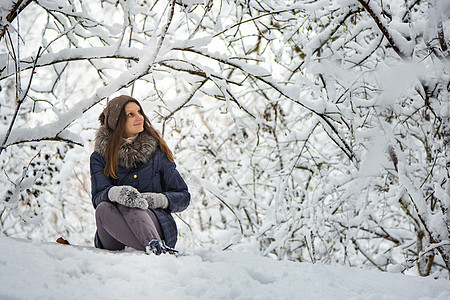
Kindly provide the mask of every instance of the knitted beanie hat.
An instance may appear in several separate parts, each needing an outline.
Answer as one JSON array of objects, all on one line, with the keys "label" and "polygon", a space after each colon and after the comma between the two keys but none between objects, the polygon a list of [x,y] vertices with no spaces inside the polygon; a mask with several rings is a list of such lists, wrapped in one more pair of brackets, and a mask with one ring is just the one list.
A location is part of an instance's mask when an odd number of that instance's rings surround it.
[{"label": "knitted beanie hat", "polygon": [[99,120],[102,125],[106,124],[110,129],[115,130],[117,126],[120,114],[123,108],[128,102],[133,101],[138,101],[132,97],[125,95],[121,95],[110,100],[99,117]]}]

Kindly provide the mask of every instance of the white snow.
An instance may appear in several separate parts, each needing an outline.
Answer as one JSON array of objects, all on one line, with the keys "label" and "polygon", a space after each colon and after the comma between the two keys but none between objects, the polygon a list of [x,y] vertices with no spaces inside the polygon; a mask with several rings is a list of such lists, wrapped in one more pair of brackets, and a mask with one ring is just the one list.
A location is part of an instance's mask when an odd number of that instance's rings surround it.
[{"label": "white snow", "polygon": [[388,299],[450,299],[450,281],[365,270],[347,267],[274,260],[245,252],[204,250],[187,250],[187,254],[177,257],[167,255],[155,256],[132,250],[113,252],[87,247],[61,245],[54,243],[33,242],[0,236],[0,299],[195,299]]}]

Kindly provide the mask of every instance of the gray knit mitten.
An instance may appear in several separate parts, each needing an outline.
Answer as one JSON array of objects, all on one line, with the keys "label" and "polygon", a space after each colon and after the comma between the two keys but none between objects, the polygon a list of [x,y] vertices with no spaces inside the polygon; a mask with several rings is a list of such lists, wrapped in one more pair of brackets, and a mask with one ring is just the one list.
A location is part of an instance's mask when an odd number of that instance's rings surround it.
[{"label": "gray knit mitten", "polygon": [[142,193],[142,195],[146,200],[148,204],[148,207],[151,208],[155,209],[160,208],[166,209],[168,207],[169,203],[169,202],[165,194],[161,193],[156,193],[149,192],[145,193]]},{"label": "gray knit mitten", "polygon": [[121,204],[128,207],[133,207],[143,209],[148,209],[148,204],[145,198],[140,194],[138,190],[131,186],[124,185],[122,186],[114,186],[109,190],[108,195],[109,199],[114,202]]}]

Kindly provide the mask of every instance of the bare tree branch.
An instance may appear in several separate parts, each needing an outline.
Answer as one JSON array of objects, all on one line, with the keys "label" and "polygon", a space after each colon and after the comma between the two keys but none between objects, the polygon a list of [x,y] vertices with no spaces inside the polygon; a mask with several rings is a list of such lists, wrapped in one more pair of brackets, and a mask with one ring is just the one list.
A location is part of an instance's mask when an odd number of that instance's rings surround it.
[{"label": "bare tree branch", "polygon": [[[24,101],[27,95],[30,88],[35,69],[36,63],[38,61],[40,54],[41,48],[39,48],[34,61],[35,61],[32,71],[30,75],[29,82],[27,87],[25,91],[21,92],[18,99],[17,99],[15,112],[14,113],[8,129],[4,137],[2,144],[0,148],[0,155],[5,148],[7,148],[5,146],[9,137],[13,126],[17,117],[20,107]],[[17,85],[15,89],[20,89]]]},{"label": "bare tree branch", "polygon": [[34,0],[17,0],[16,2],[10,1],[13,5],[8,13],[6,17],[6,20],[2,20],[0,17],[0,41],[4,36],[6,31],[9,24],[13,22],[13,21],[22,11],[24,9]]}]

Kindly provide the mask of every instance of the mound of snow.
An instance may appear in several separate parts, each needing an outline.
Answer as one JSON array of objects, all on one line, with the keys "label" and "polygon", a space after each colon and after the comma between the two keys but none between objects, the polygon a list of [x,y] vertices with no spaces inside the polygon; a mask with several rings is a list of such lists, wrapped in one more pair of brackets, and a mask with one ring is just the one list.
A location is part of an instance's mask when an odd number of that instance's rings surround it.
[{"label": "mound of snow", "polygon": [[252,254],[240,252],[219,252],[200,250],[177,257],[166,255],[158,256],[149,256],[137,251],[112,252],[86,247],[60,245],[55,243],[32,242],[4,237],[0,237],[0,299],[378,299],[450,299],[450,281],[416,277],[351,268],[273,260]]}]

